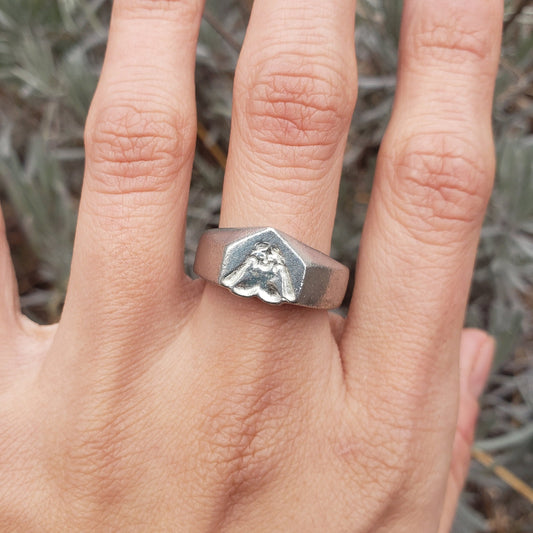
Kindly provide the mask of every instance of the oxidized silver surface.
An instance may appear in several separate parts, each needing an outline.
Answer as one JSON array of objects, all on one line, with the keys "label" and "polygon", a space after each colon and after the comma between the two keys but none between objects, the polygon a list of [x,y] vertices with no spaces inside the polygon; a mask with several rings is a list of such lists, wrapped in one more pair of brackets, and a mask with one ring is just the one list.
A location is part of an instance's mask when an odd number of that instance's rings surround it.
[{"label": "oxidized silver surface", "polygon": [[349,272],[348,268],[322,253],[273,228],[225,228],[206,231],[202,236],[198,246],[194,268],[195,273],[205,279],[225,287],[240,296],[249,297],[255,296],[270,304],[290,303],[314,308],[333,309],[340,305],[345,295]]}]

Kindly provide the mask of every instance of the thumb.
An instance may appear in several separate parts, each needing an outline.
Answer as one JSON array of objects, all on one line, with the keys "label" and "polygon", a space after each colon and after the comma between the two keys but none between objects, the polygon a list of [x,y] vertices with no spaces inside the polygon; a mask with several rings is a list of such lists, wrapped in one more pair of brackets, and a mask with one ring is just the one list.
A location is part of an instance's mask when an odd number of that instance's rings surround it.
[{"label": "thumb", "polygon": [[479,411],[478,400],[486,384],[492,363],[495,347],[494,339],[483,331],[474,329],[465,329],[462,334],[460,352],[460,399],[457,423],[451,462],[444,503],[439,529],[439,533],[448,533],[452,525],[459,496],[467,476],[470,460],[470,450],[474,437],[475,427]]}]

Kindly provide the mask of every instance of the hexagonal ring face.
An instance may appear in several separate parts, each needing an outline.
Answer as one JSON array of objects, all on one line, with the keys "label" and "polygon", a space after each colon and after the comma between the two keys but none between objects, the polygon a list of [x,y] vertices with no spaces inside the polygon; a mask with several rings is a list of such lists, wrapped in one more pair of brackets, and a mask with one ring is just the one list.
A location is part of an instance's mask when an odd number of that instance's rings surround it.
[{"label": "hexagonal ring face", "polygon": [[223,228],[206,230],[199,241],[194,264],[194,272],[207,281],[219,284],[240,296],[257,297],[270,304],[290,303],[301,306],[322,309],[333,309],[341,305],[347,288],[349,273],[349,269],[329,256],[311,247],[280,231],[270,227],[264,228],[251,227],[247,228]]},{"label": "hexagonal ring face", "polygon": [[303,286],[306,270],[305,261],[284,238],[275,230],[271,228],[266,228],[227,245],[224,251],[218,282],[238,295],[248,297],[256,296],[267,303],[276,304],[285,302],[292,303],[297,302]]}]

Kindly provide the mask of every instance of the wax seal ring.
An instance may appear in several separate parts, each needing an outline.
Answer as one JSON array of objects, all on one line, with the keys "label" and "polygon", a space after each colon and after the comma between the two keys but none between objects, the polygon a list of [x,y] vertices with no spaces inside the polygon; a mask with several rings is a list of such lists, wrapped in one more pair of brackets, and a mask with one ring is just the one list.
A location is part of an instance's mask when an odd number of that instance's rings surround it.
[{"label": "wax seal ring", "polygon": [[202,236],[198,246],[194,267],[195,273],[205,279],[225,287],[237,295],[245,297],[256,297],[269,304],[288,303],[312,308],[331,309],[339,307],[344,297],[348,281],[349,269],[325,254],[274,228],[227,228],[207,230]]}]

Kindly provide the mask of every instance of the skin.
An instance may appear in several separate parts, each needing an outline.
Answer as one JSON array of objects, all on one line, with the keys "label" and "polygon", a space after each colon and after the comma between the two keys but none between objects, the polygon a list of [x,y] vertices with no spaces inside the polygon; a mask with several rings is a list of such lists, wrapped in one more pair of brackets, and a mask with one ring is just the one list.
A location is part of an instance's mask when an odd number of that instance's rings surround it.
[{"label": "skin", "polygon": [[[21,316],[3,227],[0,252],[0,531],[358,532],[448,532],[467,469],[479,395],[489,370],[494,343],[483,331],[461,331],[477,243],[494,173],[494,153],[491,134],[491,104],[498,61],[503,7],[502,0],[404,0],[397,93],[392,118],[382,145],[358,260],[354,298],[345,321],[326,312],[289,306],[271,307],[255,299],[240,299],[221,287],[185,277],[183,262],[185,216],[195,141],[194,61],[202,4],[199,0],[115,0],[105,64],[86,126],[87,162],[69,287],[61,323],[42,329]],[[351,0],[256,0],[236,74],[231,139],[220,226],[273,226],[322,251],[329,252],[343,153],[358,86],[353,40],[355,2]]]}]

